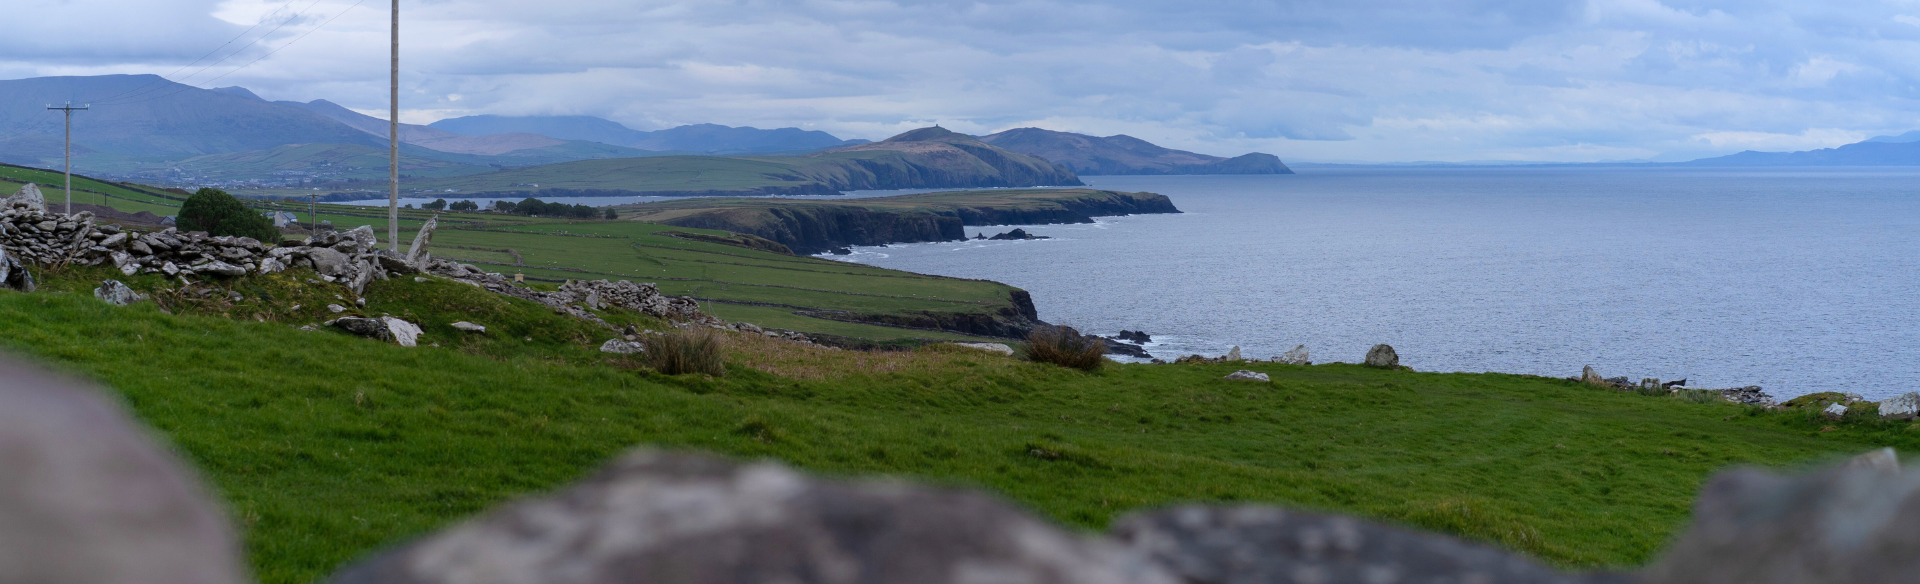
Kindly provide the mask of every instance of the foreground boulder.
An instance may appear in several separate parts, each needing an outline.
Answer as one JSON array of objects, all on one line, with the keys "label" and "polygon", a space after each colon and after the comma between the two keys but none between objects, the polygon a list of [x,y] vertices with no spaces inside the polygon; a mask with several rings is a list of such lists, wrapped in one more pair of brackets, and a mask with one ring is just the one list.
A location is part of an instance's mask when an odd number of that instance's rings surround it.
[{"label": "foreground boulder", "polygon": [[1113,533],[1117,539],[1154,562],[1172,570],[1186,584],[1297,583],[1492,584],[1555,584],[1583,582],[1629,582],[1622,576],[1567,576],[1502,550],[1437,534],[1421,533],[1342,516],[1300,512],[1265,506],[1213,507],[1187,506],[1126,517],[1116,523]]},{"label": "foreground boulder", "polygon": [[1384,344],[1378,344],[1371,348],[1366,355],[1364,364],[1371,367],[1394,369],[1399,367],[1397,352],[1391,346]]},{"label": "foreground boulder", "polygon": [[1707,482],[1694,508],[1693,523],[1663,558],[1644,572],[1644,584],[1862,584],[1915,582],[1920,574],[1920,508],[1920,473],[1900,472],[1883,460],[1892,453],[1870,453],[1870,459],[1795,478],[1749,469],[1726,472]]},{"label": "foreground boulder", "polygon": [[151,441],[145,431],[110,401],[81,384],[5,358],[0,360],[0,450],[0,582],[53,584],[238,584],[245,581],[236,542],[218,506],[175,456]]},{"label": "foreground boulder", "polygon": [[887,583],[1176,584],[1174,577],[1112,543],[1088,539],[1045,523],[997,500],[968,492],[884,483],[854,484],[812,480],[776,464],[740,465],[704,457],[642,452],[624,457],[592,478],[549,497],[524,501],[391,551],[336,574],[334,584],[583,584],[609,582],[686,583]]},{"label": "foreground boulder", "polygon": [[1879,415],[1883,418],[1899,420],[1914,420],[1920,413],[1920,392],[1909,392],[1884,401],[1879,402]]}]

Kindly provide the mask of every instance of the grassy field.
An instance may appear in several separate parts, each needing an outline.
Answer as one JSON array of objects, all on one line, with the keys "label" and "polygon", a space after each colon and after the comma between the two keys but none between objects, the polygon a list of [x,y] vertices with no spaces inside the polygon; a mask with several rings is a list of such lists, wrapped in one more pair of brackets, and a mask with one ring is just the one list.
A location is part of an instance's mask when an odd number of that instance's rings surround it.
[{"label": "grassy field", "polygon": [[[158,294],[171,315],[150,304],[112,308],[86,294],[105,269],[41,274],[46,292],[0,292],[0,348],[101,381],[199,467],[243,531],[252,567],[264,583],[312,582],[357,557],[462,519],[515,496],[555,489],[639,445],[701,450],[744,459],[771,458],[830,476],[893,476],[990,490],[1065,525],[1098,530],[1123,513],[1181,502],[1264,502],[1354,514],[1481,539],[1569,568],[1634,566],[1647,561],[1684,522],[1698,485],[1716,470],[1741,463],[1794,468],[1879,447],[1920,448],[1914,425],[1865,419],[1833,423],[1800,413],[1777,413],[1600,390],[1563,380],[1496,374],[1439,374],[1337,365],[1116,365],[1086,373],[937,345],[911,352],[875,353],[816,349],[743,334],[727,338],[727,376],[663,376],[592,348],[611,334],[541,307],[449,282],[400,279],[372,284],[365,314],[401,314],[426,326],[425,346],[407,349],[326,331],[299,332],[337,287],[303,285],[300,273],[240,279],[225,285],[245,298]],[[1272,383],[1230,382],[1219,378],[1240,367],[1269,373]],[[447,326],[455,319],[486,324],[485,335],[464,334]],[[657,329],[651,320],[609,310],[607,319]],[[136,288],[163,286],[157,278],[135,278]]]},{"label": "grassy field", "polygon": [[[471,262],[488,270],[555,282],[571,279],[626,279],[656,283],[664,293],[699,297],[727,318],[783,329],[886,341],[909,339],[983,339],[956,334],[849,323],[795,315],[794,311],[831,310],[876,314],[991,312],[1009,305],[1012,288],[1000,283],[922,275],[809,257],[799,257],[674,237],[660,232],[725,233],[633,221],[590,221],[534,218],[486,213],[442,213],[433,251],[436,256]],[[146,210],[162,216],[176,214],[179,201],[163,198],[183,195],[75,177],[75,187],[105,194],[108,205],[131,212]],[[384,240],[386,219],[383,209],[319,203],[317,218],[343,228],[371,224]],[[0,166],[0,178],[56,184],[61,175],[43,170]],[[403,245],[433,212],[415,209],[401,210]],[[258,206],[295,212],[302,222],[309,220],[307,203],[255,202]],[[0,182],[0,189],[18,189],[18,183]],[[98,201],[86,198],[76,190],[76,202]]]}]

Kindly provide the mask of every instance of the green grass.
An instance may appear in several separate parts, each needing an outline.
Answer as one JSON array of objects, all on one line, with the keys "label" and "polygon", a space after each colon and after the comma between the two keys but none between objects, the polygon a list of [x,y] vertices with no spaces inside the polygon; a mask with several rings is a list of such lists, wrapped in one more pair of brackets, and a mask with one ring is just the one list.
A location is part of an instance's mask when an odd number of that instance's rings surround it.
[{"label": "green grass", "polygon": [[[907,354],[811,350],[758,337],[732,335],[726,377],[664,376],[592,349],[609,334],[540,307],[454,283],[401,279],[373,284],[366,314],[399,313],[422,321],[436,347],[402,348],[330,332],[293,329],[314,316],[289,304],[330,297],[335,286],[301,286],[298,273],[240,280],[227,286],[247,295],[241,303],[161,295],[176,314],[163,314],[152,304],[110,308],[85,293],[101,270],[42,275],[50,293],[0,293],[0,347],[102,381],[200,468],[244,531],[249,558],[262,582],[312,582],[352,559],[465,518],[512,497],[559,488],[633,446],[650,445],[781,461],[833,476],[889,475],[991,490],[1062,524],[1100,530],[1119,514],[1181,502],[1262,502],[1349,513],[1465,535],[1573,568],[1633,566],[1647,561],[1684,522],[1697,488],[1713,471],[1740,464],[1797,467],[1883,446],[1920,448],[1914,425],[1856,418],[1835,424],[1808,412],[1763,413],[1750,408],[1599,390],[1563,380],[1496,374],[1437,374],[1337,365],[1113,365],[1091,374],[938,345]],[[1219,377],[1240,367],[1269,373],[1273,383],[1228,382]],[[498,327],[484,335],[467,335],[446,327],[455,318]],[[607,318],[648,324],[614,310]],[[163,284],[135,278],[137,288]]]}]

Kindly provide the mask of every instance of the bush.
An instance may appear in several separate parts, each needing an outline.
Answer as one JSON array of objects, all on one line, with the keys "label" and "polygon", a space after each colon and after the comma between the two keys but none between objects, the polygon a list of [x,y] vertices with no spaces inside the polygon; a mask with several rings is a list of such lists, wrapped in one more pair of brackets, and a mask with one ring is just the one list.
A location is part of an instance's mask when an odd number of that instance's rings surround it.
[{"label": "bush", "polygon": [[444,199],[435,199],[437,200],[421,205],[422,209],[433,210],[443,210],[447,208],[448,202]]},{"label": "bush", "polygon": [[454,211],[476,211],[480,208],[478,204],[470,200],[463,200],[452,203],[449,208]]},{"label": "bush", "polygon": [[1105,340],[1095,336],[1081,334],[1071,327],[1058,326],[1037,328],[1027,336],[1028,345],[1024,354],[1028,360],[1088,371],[1097,370],[1107,362]]},{"label": "bush", "polygon": [[258,212],[245,206],[240,200],[221,190],[203,187],[185,200],[176,219],[176,226],[183,231],[203,231],[215,236],[245,236],[264,242],[278,242],[280,234],[269,219]]},{"label": "bush", "polygon": [[676,331],[652,338],[646,342],[646,349],[643,355],[649,367],[663,374],[676,375],[691,373],[703,373],[714,376],[724,376],[723,358],[720,338],[709,332]]},{"label": "bush", "polygon": [[618,214],[616,210],[610,207],[605,209],[604,218],[608,220],[618,220]]}]

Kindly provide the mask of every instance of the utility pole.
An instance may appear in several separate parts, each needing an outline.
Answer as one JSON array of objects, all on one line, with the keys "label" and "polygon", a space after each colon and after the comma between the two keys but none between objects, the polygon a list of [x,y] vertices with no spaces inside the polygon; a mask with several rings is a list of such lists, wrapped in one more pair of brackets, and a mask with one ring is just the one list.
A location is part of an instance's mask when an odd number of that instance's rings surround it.
[{"label": "utility pole", "polygon": [[391,33],[390,102],[390,184],[389,211],[389,238],[390,250],[397,253],[399,236],[398,219],[398,199],[399,139],[398,135],[399,95],[398,83],[399,79],[399,0],[392,0]]},{"label": "utility pole", "polygon": [[317,194],[309,194],[310,200],[310,234],[317,234],[317,198]]},{"label": "utility pole", "polygon": [[66,202],[65,214],[72,215],[71,176],[71,125],[72,113],[77,110],[87,110],[91,104],[79,107],[72,106],[69,100],[62,106],[58,107],[47,104],[47,110],[62,110],[65,115],[65,192]]}]

